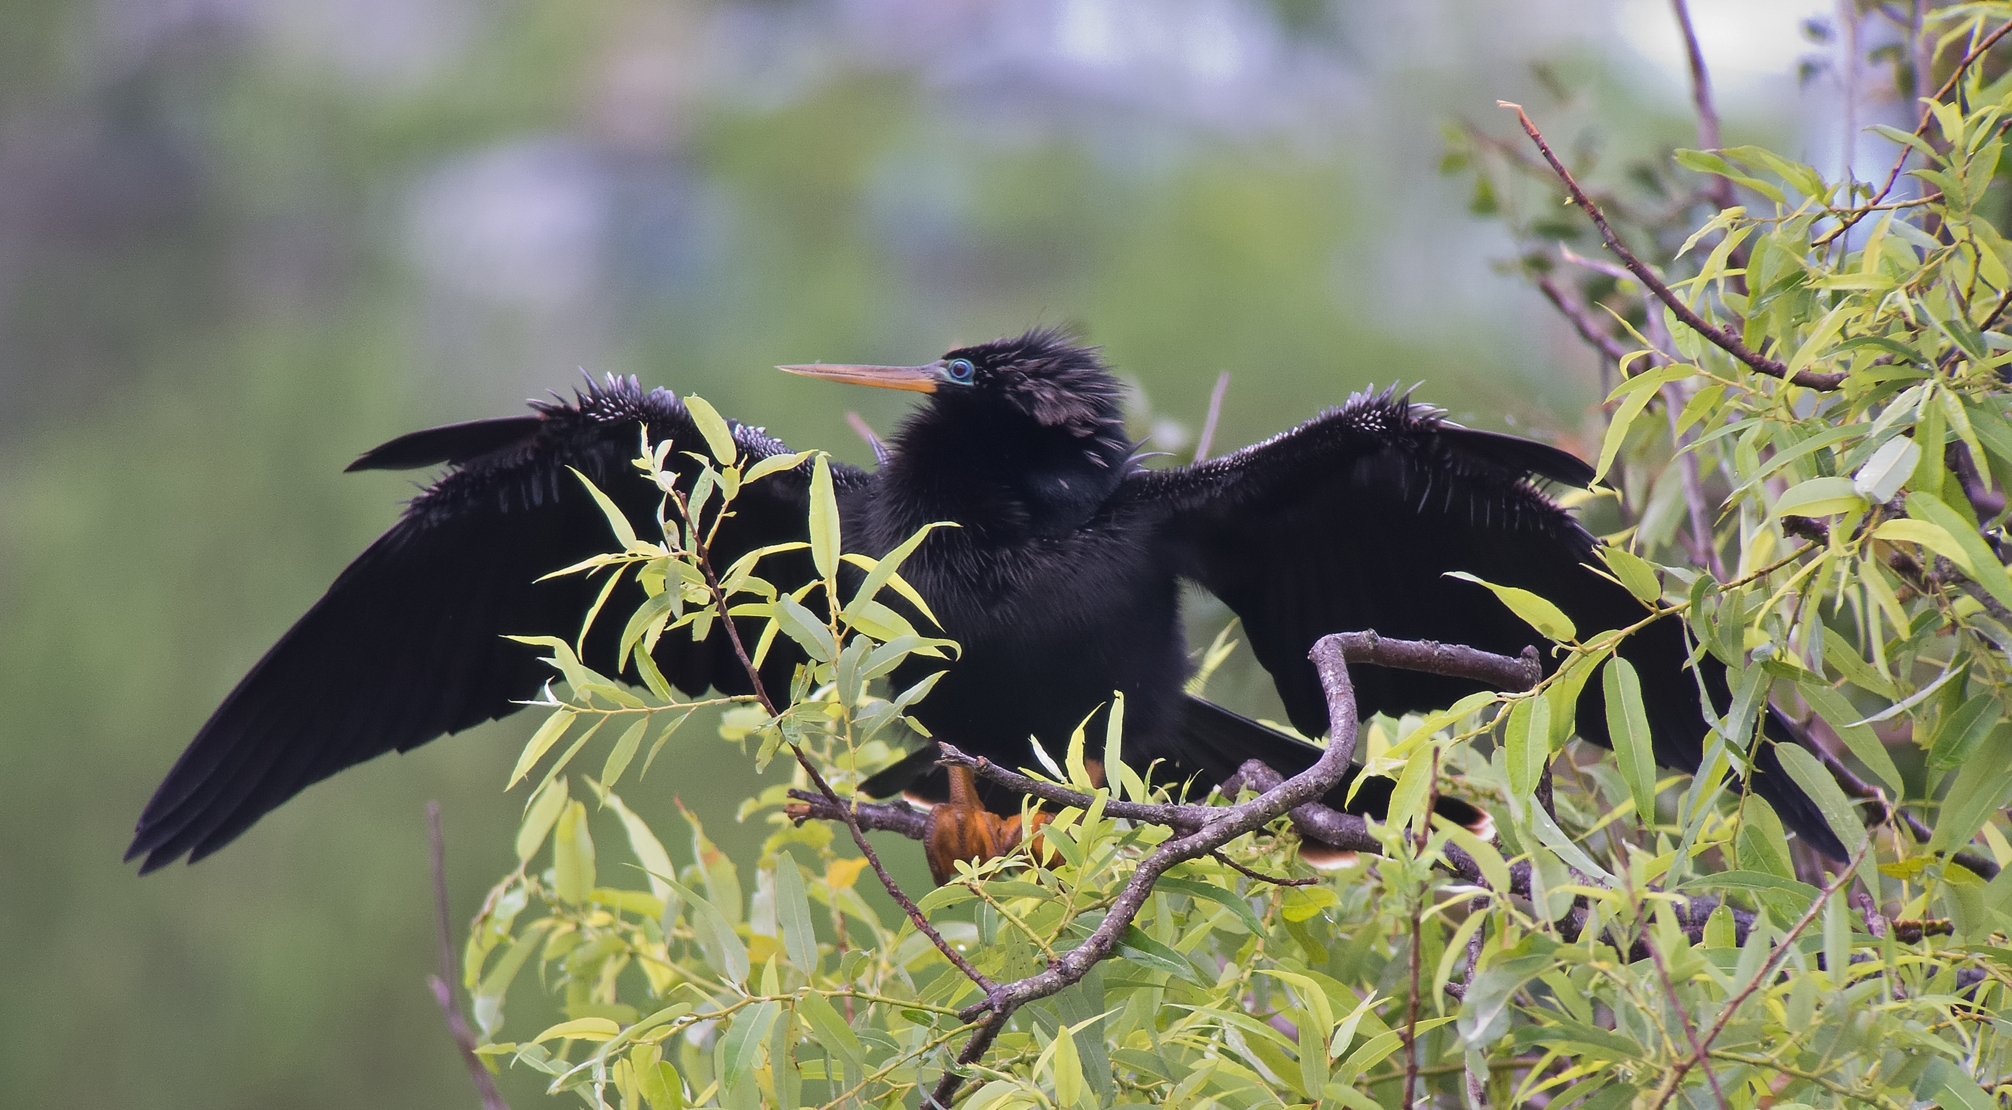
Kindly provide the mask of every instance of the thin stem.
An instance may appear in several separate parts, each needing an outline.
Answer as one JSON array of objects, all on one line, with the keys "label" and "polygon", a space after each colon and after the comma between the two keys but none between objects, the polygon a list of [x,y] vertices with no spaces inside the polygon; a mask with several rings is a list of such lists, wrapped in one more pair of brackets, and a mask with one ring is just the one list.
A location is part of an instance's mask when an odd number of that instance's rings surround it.
[{"label": "thin stem", "polygon": [[[824,799],[837,809],[853,840],[892,899],[900,906],[911,922],[960,972],[986,992],[996,988],[996,984],[972,965],[935,928],[915,903],[890,875],[869,842],[850,808],[839,798],[797,743],[788,740],[786,745]],[[772,720],[779,716],[764,686],[760,673],[747,653],[731,613],[731,607],[709,558],[709,543],[697,545],[693,553],[736,656],[751,683],[757,699]],[[691,520],[686,499],[675,491],[671,491],[687,521]]]},{"label": "thin stem", "polygon": [[1730,1022],[1746,999],[1773,978],[1794,947],[1795,940],[1821,913],[1831,897],[1848,884],[1877,840],[1869,834],[1860,849],[1845,868],[1825,886],[1806,912],[1781,939],[1767,961],[1748,983],[1728,1000],[1709,1029],[1695,1041],[1697,1046],[1691,1055],[1677,1064],[1664,1081],[1650,1110],[1660,1110],[1667,1105],[1685,1076],[1703,1061],[1712,1043]]},{"label": "thin stem", "polygon": [[[1914,148],[1910,146],[1903,145],[1881,188],[1870,200],[1868,205],[1855,208],[1840,221],[1840,225],[1813,241],[1812,245],[1820,247],[1842,235],[1884,200],[1894,187]],[[1926,99],[1938,102],[1955,88],[1969,68],[2007,34],[2012,32],[2012,22],[2007,22],[1980,41],[1961,60],[1947,81]],[[1935,118],[1931,107],[1924,107],[1912,135],[1918,138],[1925,136]],[[1926,64],[1921,64],[1918,73],[1926,71]],[[1924,62],[1933,62],[1930,55]]]},{"label": "thin stem", "polygon": [[1631,349],[1600,327],[1588,308],[1568,295],[1547,275],[1540,274],[1534,278],[1534,283],[1540,291],[1572,326],[1582,339],[1601,353],[1608,362],[1618,364],[1631,353]]},{"label": "thin stem", "polygon": [[[1407,1109],[1416,1105],[1416,1091],[1421,1061],[1416,1041],[1422,973],[1422,917],[1426,893],[1422,888],[1414,893],[1410,908],[1410,940],[1408,956],[1409,989],[1404,1036],[1406,1059],[1403,1105]],[[1437,786],[1440,752],[1436,745],[1431,752],[1431,766],[1428,778],[1428,793],[1424,813],[1428,816],[1419,820],[1413,846],[1416,854],[1423,857],[1429,846],[1430,815],[1440,799]]]},{"label": "thin stem", "polygon": [[1805,370],[1790,373],[1785,362],[1756,353],[1736,336],[1706,321],[1670,289],[1654,271],[1623,245],[1597,206],[1586,194],[1556,155],[1521,106],[1505,101],[1498,103],[1515,111],[1522,126],[1556,174],[1566,186],[1571,197],[1595,224],[1605,246],[1681,321],[1720,348],[1758,372],[1813,389],[1826,391],[1838,389],[1845,377],[1843,373],[1824,373]]},{"label": "thin stem", "polygon": [[1233,860],[1219,850],[1210,854],[1211,858],[1256,881],[1275,885],[1293,887],[1317,885],[1320,881],[1319,877],[1291,878],[1269,875],[1255,870]]},{"label": "thin stem", "polygon": [[1649,937],[1645,925],[1643,943],[1648,949],[1666,997],[1674,1011],[1694,1053],[1700,1055],[1700,1065],[1703,1069],[1721,1110],[1727,1110],[1729,1105],[1719,1080],[1704,1057],[1705,1048],[1698,1038],[1694,1021],[1678,995],[1661,952]]},{"label": "thin stem", "polygon": [[455,998],[451,984],[457,979],[444,864],[444,841],[441,822],[441,809],[438,801],[429,801],[426,808],[439,966],[437,974],[428,977],[428,984],[442,1012],[450,1033],[455,1041],[485,1110],[510,1110],[477,1052],[477,1042]]},{"label": "thin stem", "polygon": [[[1686,0],[1670,0],[1685,43],[1698,124],[1697,129],[1699,145],[1704,150],[1716,150],[1722,146],[1719,118],[1714,103],[1708,72]],[[1730,208],[1736,203],[1732,183],[1727,177],[1713,175],[1707,194],[1720,209]]]}]

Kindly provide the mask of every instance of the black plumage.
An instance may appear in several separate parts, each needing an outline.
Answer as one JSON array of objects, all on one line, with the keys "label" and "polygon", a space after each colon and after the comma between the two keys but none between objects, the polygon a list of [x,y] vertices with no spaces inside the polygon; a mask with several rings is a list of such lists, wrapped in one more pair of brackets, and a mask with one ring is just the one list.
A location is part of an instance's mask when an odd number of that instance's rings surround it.
[{"label": "black plumage", "polygon": [[[1326,631],[1366,629],[1517,654],[1537,636],[1482,588],[1444,575],[1455,569],[1550,597],[1585,631],[1631,624],[1644,612],[1629,593],[1589,569],[1596,541],[1531,483],[1586,484],[1586,464],[1540,443],[1461,428],[1391,392],[1364,394],[1264,443],[1189,467],[1144,469],[1125,435],[1118,386],[1093,350],[1043,330],[957,351],[923,367],[786,366],[802,374],[931,393],[892,438],[877,472],[832,466],[848,549],[881,554],[935,520],[962,526],[934,531],[902,568],[963,654],[912,713],[935,735],[1011,766],[1028,764],[1030,735],[1054,749],[1116,689],[1126,694],[1126,761],[1165,760],[1161,775],[1213,784],[1254,756],[1289,774],[1312,763],[1316,747],[1181,693],[1189,663],[1180,623],[1179,582],[1199,582],[1240,615],[1255,655],[1274,677],[1292,724],[1311,735],[1326,731],[1325,704],[1306,651]],[[645,424],[652,439],[698,444],[698,429],[676,396],[613,377],[566,404],[537,404],[532,415],[454,425],[403,436],[364,455],[350,469],[450,467],[247,675],[203,727],[143,813],[128,858],[145,856],[144,870],[213,852],[304,787],[347,766],[512,712],[550,676],[535,650],[502,638],[508,634],[573,635],[599,584],[580,577],[536,580],[610,546],[606,522],[567,468],[590,476],[642,530],[653,524],[657,493],[631,466]],[[1679,627],[1664,620],[1629,641],[1662,764],[1696,770],[1707,731]],[[804,536],[810,469],[807,464],[748,487],[719,536],[716,559]],[[686,693],[752,688],[718,630],[704,643],[666,635],[653,656],[666,677]],[[1475,687],[1447,677],[1355,667],[1363,714],[1442,707]],[[1794,830],[1833,857],[1843,852],[1817,811],[1764,750],[1753,784]],[[928,787],[935,767],[927,747],[867,782],[870,792]],[[789,451],[757,428],[734,425],[736,443],[753,459]],[[1606,742],[1597,682],[1580,702],[1580,734]],[[783,584],[812,576],[805,553],[767,561],[764,574]],[[798,660],[778,649],[764,665],[764,686],[781,692]],[[612,672],[612,627],[588,641],[588,660]],[[1722,706],[1727,701],[1723,669],[1707,657],[1698,674]],[[1374,810],[1388,787],[1365,783],[1351,808]]]}]

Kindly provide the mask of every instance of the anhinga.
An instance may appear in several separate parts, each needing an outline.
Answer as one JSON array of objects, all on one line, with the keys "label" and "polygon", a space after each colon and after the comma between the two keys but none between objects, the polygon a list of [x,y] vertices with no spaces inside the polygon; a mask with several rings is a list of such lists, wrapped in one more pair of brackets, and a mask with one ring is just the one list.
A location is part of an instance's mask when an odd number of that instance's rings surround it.
[{"label": "anhinga", "polygon": [[[1145,469],[1126,434],[1118,384],[1094,351],[1050,330],[960,349],[924,366],[786,366],[794,374],[929,394],[888,443],[878,471],[832,466],[847,550],[882,554],[930,522],[945,521],[902,566],[962,655],[912,713],[933,735],[1011,767],[1028,764],[1030,736],[1058,747],[1114,690],[1125,693],[1124,748],[1128,764],[1164,760],[1156,781],[1220,782],[1250,757],[1291,775],[1311,764],[1316,748],[1182,692],[1189,668],[1180,615],[1180,581],[1198,582],[1234,610],[1297,730],[1316,736],[1327,729],[1325,701],[1307,651],[1325,632],[1364,629],[1515,655],[1537,638],[1529,626],[1456,570],[1550,598],[1584,631],[1626,626],[1645,615],[1638,600],[1591,568],[1597,541],[1532,483],[1588,484],[1591,469],[1549,445],[1460,427],[1392,392],[1366,393],[1266,442],[1186,467]],[[205,724],[144,810],[127,859],[145,855],[144,871],[214,852],[301,789],[350,765],[514,712],[551,674],[536,652],[507,634],[574,635],[598,585],[578,576],[536,581],[607,548],[608,524],[567,468],[589,476],[641,529],[652,522],[660,495],[631,465],[645,423],[652,441],[700,442],[698,429],[676,395],[612,378],[568,403],[534,403],[534,414],[446,426],[402,436],[363,455],[349,469],[449,467],[250,671]],[[1723,667],[1708,656],[1692,671],[1678,622],[1663,619],[1637,632],[1620,651],[1637,668],[1659,763],[1688,773],[1700,767],[1706,734],[1699,685],[1722,707],[1729,701]],[[718,559],[805,535],[809,466],[749,486],[715,542]],[[719,629],[705,642],[665,635],[653,657],[666,677],[685,692],[752,690]],[[1362,713],[1444,707],[1475,687],[1458,679],[1362,666],[1353,675]],[[1752,788],[1820,852],[1843,859],[1838,839],[1763,743],[1754,758]],[[947,788],[930,744],[867,782],[875,797],[910,790],[941,799]],[[1579,702],[1579,734],[1608,743],[1599,682]],[[759,458],[789,451],[760,429],[740,424],[732,431],[742,453]],[[777,649],[763,665],[764,686],[786,691],[796,659]],[[772,582],[814,573],[801,552],[763,565]],[[1389,788],[1370,781],[1348,808],[1376,810]],[[968,846],[932,844],[932,863],[939,871]],[[992,794],[993,809],[1018,813],[1018,800]],[[1479,812],[1449,801],[1464,824]]]}]

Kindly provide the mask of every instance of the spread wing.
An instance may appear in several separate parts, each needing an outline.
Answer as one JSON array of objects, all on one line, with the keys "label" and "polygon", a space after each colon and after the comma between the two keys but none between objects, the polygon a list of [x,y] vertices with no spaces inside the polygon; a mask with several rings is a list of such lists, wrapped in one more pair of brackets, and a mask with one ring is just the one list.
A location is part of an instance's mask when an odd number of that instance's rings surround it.
[{"label": "spread wing", "polygon": [[[574,637],[603,580],[576,575],[539,583],[538,578],[613,546],[607,521],[568,467],[589,476],[647,536],[653,528],[659,493],[633,466],[645,422],[653,438],[698,448],[704,440],[680,400],[613,377],[567,404],[535,404],[536,414],[448,426],[406,435],[365,454],[350,470],[448,465],[449,472],[411,504],[401,520],[365,550],[233,690],[193,739],[144,810],[126,859],[144,855],[146,872],[187,854],[192,862],[218,849],[303,788],[354,764],[515,712],[552,674],[540,651],[502,638],[508,634]],[[771,476],[745,489],[720,534],[716,555],[725,562],[757,546],[802,538],[808,498],[808,467]],[[692,695],[711,687],[738,694],[752,688],[719,628],[704,643],[666,635],[654,657],[668,680]],[[613,643],[641,593],[632,585],[612,598],[587,645],[588,664],[613,674]],[[754,427],[739,426],[733,435],[743,451],[759,459],[789,450]],[[765,663],[765,682],[787,682],[793,662],[785,650]],[[865,482],[863,471],[833,467],[840,486]],[[787,576],[792,568],[765,563],[765,572]]]},{"label": "spread wing", "polygon": [[[1581,567],[1593,557],[1594,538],[1531,484],[1534,477],[1583,486],[1592,470],[1575,457],[1539,443],[1450,425],[1436,412],[1388,393],[1355,395],[1346,405],[1258,445],[1185,468],[1137,473],[1128,478],[1128,491],[1164,505],[1182,572],[1215,593],[1242,618],[1252,649],[1273,677],[1293,725],[1312,736],[1326,731],[1326,706],[1308,651],[1328,632],[1370,629],[1389,636],[1459,643],[1514,656],[1541,638],[1479,585],[1445,576],[1452,570],[1531,590],[1560,604],[1589,631],[1639,619],[1643,609],[1625,591]],[[1362,711],[1397,713],[1446,705],[1473,688],[1456,679],[1361,666],[1353,671]]]},{"label": "spread wing", "polygon": [[[1592,570],[1596,541],[1570,515],[1538,491],[1537,480],[1584,487],[1594,474],[1583,461],[1545,444],[1452,425],[1435,409],[1411,404],[1393,391],[1353,396],[1346,405],[1254,447],[1184,468],[1134,473],[1124,494],[1160,504],[1182,573],[1211,590],[1242,618],[1252,650],[1273,677],[1292,724],[1310,736],[1327,730],[1325,699],[1307,652],[1328,632],[1372,629],[1392,637],[1450,642],[1513,656],[1542,638],[1480,585],[1447,576],[1454,570],[1534,592],[1558,605],[1584,634],[1633,624],[1646,611],[1625,589]],[[1680,625],[1666,619],[1630,637],[1622,651],[1637,668],[1659,763],[1689,773],[1700,766],[1707,729],[1698,698],[1699,680],[1721,706],[1729,704],[1724,668],[1709,656],[1692,675]],[[1363,715],[1441,708],[1480,687],[1464,680],[1369,666],[1350,668]],[[1845,852],[1817,809],[1766,747],[1754,759],[1754,788],[1814,847],[1841,860]],[[1580,700],[1578,733],[1609,747],[1600,683],[1591,682]],[[1776,742],[1796,742],[1784,722],[1770,722]]]}]

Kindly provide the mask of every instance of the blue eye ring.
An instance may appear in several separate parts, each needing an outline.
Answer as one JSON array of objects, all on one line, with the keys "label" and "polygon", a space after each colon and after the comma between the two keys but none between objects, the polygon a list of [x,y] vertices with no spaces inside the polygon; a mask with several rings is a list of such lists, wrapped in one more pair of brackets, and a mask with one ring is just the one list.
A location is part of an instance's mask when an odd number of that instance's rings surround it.
[{"label": "blue eye ring", "polygon": [[975,375],[975,365],[971,360],[963,358],[950,359],[945,365],[944,372],[946,377],[953,382],[962,383],[969,383]]}]

